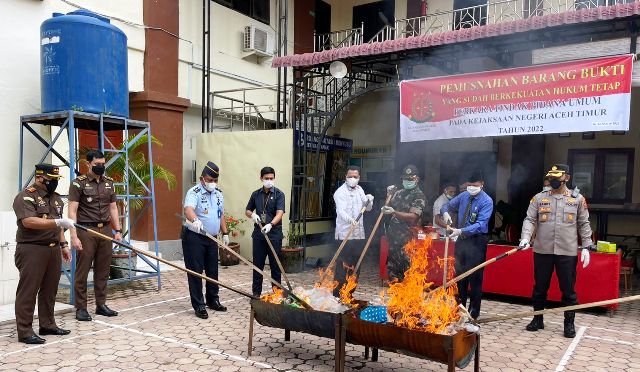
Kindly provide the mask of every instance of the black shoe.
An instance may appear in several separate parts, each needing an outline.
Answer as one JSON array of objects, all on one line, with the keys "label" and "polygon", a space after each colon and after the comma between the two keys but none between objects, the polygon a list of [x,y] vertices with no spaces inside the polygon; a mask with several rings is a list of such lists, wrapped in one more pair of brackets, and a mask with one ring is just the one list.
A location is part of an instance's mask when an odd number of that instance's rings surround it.
[{"label": "black shoe", "polygon": [[205,308],[195,309],[195,315],[199,318],[204,319],[208,319],[208,314]]},{"label": "black shoe", "polygon": [[574,338],[576,334],[575,327],[573,321],[568,322],[566,321],[565,320],[564,327],[564,337],[569,338]]},{"label": "black shoe", "polygon": [[61,336],[70,334],[71,332],[70,330],[66,330],[58,327],[52,328],[42,328],[42,326],[39,330],[39,335],[54,335]]},{"label": "black shoe", "polygon": [[118,315],[118,312],[115,311],[110,309],[107,305],[103,304],[104,305],[97,305],[96,309],[96,313],[97,315],[101,315],[109,317],[113,317]]},{"label": "black shoe", "polygon": [[79,309],[77,310],[76,311],[76,319],[79,321],[91,321],[92,319],[92,318],[89,314],[86,309]]},{"label": "black shoe", "polygon": [[19,342],[21,342],[27,344],[43,344],[47,341],[46,340],[34,334],[30,336],[22,338],[19,338]]},{"label": "black shoe", "polygon": [[543,317],[534,316],[533,320],[526,326],[526,330],[532,332],[538,331],[539,330],[544,329]]},{"label": "black shoe", "polygon": [[214,300],[208,303],[207,302],[207,307],[208,307],[213,310],[216,311],[224,312],[227,311],[227,307],[223,306],[220,302],[218,298],[215,298]]}]

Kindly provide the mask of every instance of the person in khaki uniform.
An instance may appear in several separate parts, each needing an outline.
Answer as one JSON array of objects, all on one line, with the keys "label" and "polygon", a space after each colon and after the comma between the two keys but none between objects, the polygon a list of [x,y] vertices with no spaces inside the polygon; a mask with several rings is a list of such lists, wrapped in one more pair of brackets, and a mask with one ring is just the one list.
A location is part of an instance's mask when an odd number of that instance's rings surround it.
[{"label": "person in khaki uniform", "polygon": [[64,228],[73,229],[73,221],[62,217],[64,203],[59,194],[55,192],[60,176],[58,167],[48,164],[37,164],[35,168],[35,182],[16,196],[13,203],[13,208],[17,218],[17,225],[15,263],[20,275],[16,294],[15,311],[18,341],[28,344],[41,344],[46,341],[34,333],[32,326],[36,297],[38,302],[39,335],[68,335],[70,331],[58,327],[54,318],[54,308],[61,269],[61,257],[69,262],[72,257],[64,235]]},{"label": "person in khaki uniform", "polygon": [[[122,240],[121,231],[116,202],[116,194],[113,180],[105,175],[105,157],[101,151],[92,150],[87,153],[86,158],[92,168],[88,173],[73,180],[69,189],[69,218],[96,231],[108,236],[112,236],[111,226],[115,229],[115,240]],[[71,231],[72,244],[78,250],[74,284],[76,319],[80,321],[88,321],[92,319],[86,309],[87,303],[87,277],[93,263],[94,269],[94,286],[96,305],[96,314],[110,317],[119,315],[116,311],[111,310],[106,304],[106,291],[110,268],[112,253],[112,243],[82,230],[75,230]]]},{"label": "person in khaki uniform", "polygon": [[[574,288],[576,279],[577,254],[580,249],[578,239],[582,241],[581,260],[584,269],[588,266],[590,258],[589,249],[593,248],[591,238],[592,232],[589,222],[589,215],[586,200],[577,190],[571,191],[566,185],[570,178],[569,166],[562,164],[557,164],[552,166],[546,175],[550,182],[551,190],[538,193],[532,198],[523,224],[520,247],[525,249],[529,248],[530,240],[535,231],[534,252],[534,270],[535,282],[532,295],[533,307],[535,311],[544,309],[552,274],[555,269],[562,295],[562,303],[566,306],[578,304],[577,296]],[[575,311],[564,312],[564,337],[571,338],[575,337]],[[543,316],[538,315],[525,327],[529,332],[544,329]]]}]

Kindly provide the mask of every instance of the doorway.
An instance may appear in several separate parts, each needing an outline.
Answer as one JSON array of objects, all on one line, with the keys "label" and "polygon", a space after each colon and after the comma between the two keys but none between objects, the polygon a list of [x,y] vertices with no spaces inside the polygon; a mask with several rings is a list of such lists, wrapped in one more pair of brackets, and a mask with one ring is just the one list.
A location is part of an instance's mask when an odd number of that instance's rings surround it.
[{"label": "doorway", "polygon": [[395,18],[395,0],[385,0],[352,7],[353,8],[352,25],[353,28],[358,28],[362,25],[364,25],[363,38],[364,42],[368,42],[383,28],[388,25],[393,25]]}]

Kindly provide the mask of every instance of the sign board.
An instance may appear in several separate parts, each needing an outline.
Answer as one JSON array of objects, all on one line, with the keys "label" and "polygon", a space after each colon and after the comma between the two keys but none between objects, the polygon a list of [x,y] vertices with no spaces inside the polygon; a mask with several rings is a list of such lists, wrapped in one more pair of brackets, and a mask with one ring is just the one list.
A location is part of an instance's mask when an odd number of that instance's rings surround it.
[{"label": "sign board", "polygon": [[[324,152],[337,150],[340,151],[351,151],[353,147],[353,142],[351,139],[329,136],[325,136],[320,147],[320,151]],[[311,133],[306,133],[307,149],[314,151],[317,149],[320,136],[319,134]],[[301,132],[296,130],[294,133],[294,139],[297,147],[305,147],[304,137]]]},{"label": "sign board", "polygon": [[400,132],[401,142],[471,137],[542,134],[591,131],[629,131],[632,66],[633,55],[624,55],[520,68],[416,80],[402,81],[400,85]]}]

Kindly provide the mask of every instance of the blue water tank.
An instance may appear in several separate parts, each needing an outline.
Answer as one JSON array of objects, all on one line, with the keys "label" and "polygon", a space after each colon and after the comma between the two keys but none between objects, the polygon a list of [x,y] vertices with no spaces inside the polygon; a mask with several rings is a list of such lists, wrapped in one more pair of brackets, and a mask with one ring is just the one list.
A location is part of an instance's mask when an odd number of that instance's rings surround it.
[{"label": "blue water tank", "polygon": [[49,112],[65,110],[75,110],[96,113],[103,113],[115,116],[129,117],[129,100],[127,58],[127,38],[123,31],[112,25],[108,19],[86,10],[79,10],[66,14],[54,13],[53,17],[43,22],[41,28],[41,102],[42,112]]}]

